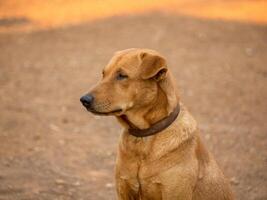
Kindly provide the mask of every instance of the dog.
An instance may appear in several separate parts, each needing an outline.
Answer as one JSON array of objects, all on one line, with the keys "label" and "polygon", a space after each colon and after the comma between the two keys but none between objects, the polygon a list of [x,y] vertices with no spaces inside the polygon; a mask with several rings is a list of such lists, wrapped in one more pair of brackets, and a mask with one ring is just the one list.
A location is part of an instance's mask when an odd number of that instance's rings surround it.
[{"label": "dog", "polygon": [[115,116],[124,129],[120,137],[119,141],[116,165],[116,184],[117,196],[119,200],[229,200],[234,199],[229,183],[222,173],[212,155],[206,149],[201,141],[197,123],[181,101],[175,83],[173,76],[167,66],[166,59],[157,52],[149,49],[128,49],[116,52],[103,71],[103,75],[102,80],[85,95],[81,97],[80,101],[87,110],[94,114],[101,115],[111,115]]}]

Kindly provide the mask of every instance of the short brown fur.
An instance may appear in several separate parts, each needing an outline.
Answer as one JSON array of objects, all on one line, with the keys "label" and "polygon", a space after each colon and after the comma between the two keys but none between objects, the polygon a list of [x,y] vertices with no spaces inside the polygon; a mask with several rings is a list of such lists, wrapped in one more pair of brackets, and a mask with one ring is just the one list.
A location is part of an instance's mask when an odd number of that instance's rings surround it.
[{"label": "short brown fur", "polygon": [[[171,74],[166,64],[166,60],[157,52],[149,49],[128,49],[123,51],[117,52],[103,71],[103,78],[95,87],[91,89],[90,94],[94,96],[94,102],[90,111],[97,114],[110,115],[115,115],[124,128],[124,130],[120,137],[116,167],[116,183],[118,199],[123,200],[156,200],[160,199],[165,200],[229,200],[234,199],[228,182],[225,178],[212,156],[206,149],[202,143],[199,134],[196,121],[181,102]],[[180,104],[180,112],[177,118],[169,127],[153,136],[137,138],[128,133],[129,124],[124,119],[125,116],[136,128],[143,129],[149,128],[153,124],[170,114],[177,105]],[[126,75],[129,77],[118,79],[119,75]]]}]

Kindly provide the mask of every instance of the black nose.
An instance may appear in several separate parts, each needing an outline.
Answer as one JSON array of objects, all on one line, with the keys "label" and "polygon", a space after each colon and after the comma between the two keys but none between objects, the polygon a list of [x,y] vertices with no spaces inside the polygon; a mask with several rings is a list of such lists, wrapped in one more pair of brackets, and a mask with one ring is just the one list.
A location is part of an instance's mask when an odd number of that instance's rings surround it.
[{"label": "black nose", "polygon": [[86,107],[88,108],[91,107],[92,103],[93,103],[94,97],[92,95],[88,94],[89,95],[85,95],[80,98],[81,103]]}]

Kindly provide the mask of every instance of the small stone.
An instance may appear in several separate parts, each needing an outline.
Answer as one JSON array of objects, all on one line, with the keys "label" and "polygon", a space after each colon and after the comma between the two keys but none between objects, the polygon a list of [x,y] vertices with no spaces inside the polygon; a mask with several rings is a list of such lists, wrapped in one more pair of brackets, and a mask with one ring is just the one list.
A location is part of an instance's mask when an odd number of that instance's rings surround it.
[{"label": "small stone", "polygon": [[66,106],[62,106],[61,109],[62,112],[65,112],[67,110]]},{"label": "small stone", "polygon": [[41,192],[37,189],[36,189],[31,192],[36,195],[37,195]]},{"label": "small stone", "polygon": [[61,145],[65,145],[65,140],[59,140],[59,144]]},{"label": "small stone", "polygon": [[205,139],[208,140],[210,139],[210,134],[205,134]]},{"label": "small stone", "polygon": [[9,189],[13,189],[14,187],[11,185],[7,185],[8,190]]},{"label": "small stone", "polygon": [[232,177],[230,180],[230,183],[234,185],[238,185],[239,183],[239,182],[236,177]]},{"label": "small stone", "polygon": [[251,48],[245,48],[245,52],[248,56],[252,56],[253,54],[253,49]]},{"label": "small stone", "polygon": [[7,167],[10,167],[11,163],[10,165],[10,162],[6,161],[5,160],[3,164]]},{"label": "small stone", "polygon": [[60,131],[60,128],[54,124],[50,124],[49,126],[51,130],[58,132]]},{"label": "small stone", "polygon": [[247,189],[249,191],[251,191],[253,189],[252,186],[248,186]]},{"label": "small stone", "polygon": [[61,179],[57,179],[56,178],[55,183],[59,185],[65,184],[67,183],[63,180]]},{"label": "small stone", "polygon": [[80,128],[76,128],[78,127],[74,128],[73,132],[75,133],[79,133],[81,131]]},{"label": "small stone", "polygon": [[42,150],[42,148],[38,146],[35,146],[33,149],[33,151],[37,152],[41,152]]},{"label": "small stone", "polygon": [[112,188],[113,186],[113,184],[111,183],[106,183],[105,187],[108,188]]},{"label": "small stone", "polygon": [[78,181],[77,181],[72,185],[76,186],[80,186],[82,184]]},{"label": "small stone", "polygon": [[197,37],[203,39],[201,38],[206,38],[206,34],[204,33],[199,32],[195,35],[197,35]]}]

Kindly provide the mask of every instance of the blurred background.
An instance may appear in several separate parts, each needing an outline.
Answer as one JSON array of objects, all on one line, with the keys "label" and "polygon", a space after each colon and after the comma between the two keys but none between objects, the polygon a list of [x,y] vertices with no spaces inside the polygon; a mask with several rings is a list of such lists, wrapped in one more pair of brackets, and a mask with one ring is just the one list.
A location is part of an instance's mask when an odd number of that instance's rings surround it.
[{"label": "blurred background", "polygon": [[121,128],[112,117],[96,117],[86,112],[80,104],[79,99],[101,76],[101,71],[115,51],[133,47],[152,48],[162,53],[166,58],[179,86],[182,100],[198,121],[204,142],[216,159],[230,181],[238,199],[267,200],[267,122],[267,0],[261,0],[145,0],[141,1],[115,0],[48,0],[44,1],[30,0],[0,0],[0,200],[46,200],[57,199],[98,200],[115,199],[114,172],[117,142]]}]

